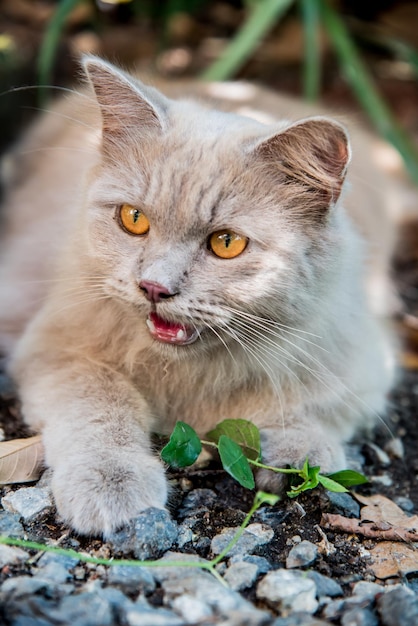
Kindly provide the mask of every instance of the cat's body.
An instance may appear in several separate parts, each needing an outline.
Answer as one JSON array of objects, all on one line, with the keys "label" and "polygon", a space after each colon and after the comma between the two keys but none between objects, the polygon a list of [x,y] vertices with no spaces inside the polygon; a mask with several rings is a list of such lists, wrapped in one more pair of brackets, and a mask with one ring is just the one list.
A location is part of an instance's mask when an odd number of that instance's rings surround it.
[{"label": "cat's body", "polygon": [[[103,144],[100,150],[100,114],[86,96],[60,103],[53,118],[44,118],[16,150],[14,169],[17,178],[6,195],[8,222],[0,266],[0,342],[9,351],[41,300],[46,300],[12,353],[10,368],[20,387],[25,418],[32,427],[43,432],[47,462],[53,469],[53,489],[60,514],[81,533],[109,532],[148,506],[165,506],[166,488],[162,467],[149,449],[150,431],[168,433],[180,418],[203,435],[225,417],[250,419],[261,429],[264,460],[275,465],[300,464],[308,457],[327,471],[344,465],[343,443],[360,427],[370,427],[383,408],[392,377],[387,335],[371,312],[364,293],[364,247],[338,200],[350,154],[345,132],[339,125],[320,117],[295,125],[283,122],[267,127],[249,118],[208,110],[191,102],[174,103],[132,81],[101,61],[89,60],[86,67],[98,99],[103,120]],[[368,200],[354,195],[353,211],[365,232],[376,236]],[[389,245],[386,241],[371,264],[373,276],[386,270]],[[259,484],[268,489],[280,489],[279,479],[259,473]],[[130,231],[144,219],[145,231]]]}]

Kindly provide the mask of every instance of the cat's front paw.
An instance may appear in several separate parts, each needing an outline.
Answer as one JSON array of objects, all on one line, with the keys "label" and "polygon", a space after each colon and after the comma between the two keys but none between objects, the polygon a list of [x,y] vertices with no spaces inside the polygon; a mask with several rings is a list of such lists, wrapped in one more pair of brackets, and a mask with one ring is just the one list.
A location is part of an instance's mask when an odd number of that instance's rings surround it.
[{"label": "cat's front paw", "polygon": [[52,480],[52,489],[58,512],[64,522],[70,525],[77,532],[84,535],[102,535],[106,537],[138,515],[142,511],[150,507],[164,508],[167,497],[167,484],[163,469],[158,460],[149,454],[141,457],[141,462],[130,463],[109,459],[106,463],[98,464],[82,462],[64,462],[55,468]]},{"label": "cat's front paw", "polygon": [[[311,466],[320,466],[322,473],[335,471],[344,467],[345,457],[342,445],[329,437],[321,430],[305,430],[288,428],[284,431],[280,429],[270,429],[260,430],[261,440],[262,459],[264,464],[279,468],[292,467],[301,468],[307,458]],[[288,475],[274,472],[270,470],[261,469],[256,472],[256,483],[258,488],[272,493],[283,494],[288,488]]]}]

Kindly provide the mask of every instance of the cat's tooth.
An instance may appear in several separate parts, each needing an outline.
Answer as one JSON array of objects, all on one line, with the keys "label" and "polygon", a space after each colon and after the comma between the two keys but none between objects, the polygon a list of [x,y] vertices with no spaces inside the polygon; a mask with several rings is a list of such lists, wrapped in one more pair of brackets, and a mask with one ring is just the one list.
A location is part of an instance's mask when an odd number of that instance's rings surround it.
[{"label": "cat's tooth", "polygon": [[180,328],[177,332],[176,335],[176,339],[179,340],[183,340],[185,337],[185,332],[184,330]]},{"label": "cat's tooth", "polygon": [[155,333],[155,326],[153,322],[150,318],[147,318],[146,321],[147,326],[149,330],[151,333]]}]

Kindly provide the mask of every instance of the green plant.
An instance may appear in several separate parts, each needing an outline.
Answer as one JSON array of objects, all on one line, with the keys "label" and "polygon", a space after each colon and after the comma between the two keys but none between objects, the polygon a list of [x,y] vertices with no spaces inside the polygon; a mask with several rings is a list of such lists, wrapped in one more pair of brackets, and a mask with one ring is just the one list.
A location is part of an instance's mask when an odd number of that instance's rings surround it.
[{"label": "green plant", "polygon": [[227,584],[215,568],[225,557],[237,542],[244,532],[255,512],[264,504],[272,506],[279,500],[278,496],[260,491],[256,494],[252,505],[245,518],[228,544],[218,555],[209,561],[205,561],[187,560],[187,553],[184,560],[152,560],[146,561],[126,559],[110,559],[94,557],[87,554],[78,552],[73,549],[67,549],[31,541],[4,536],[0,535],[0,544],[10,545],[43,552],[51,552],[60,555],[77,559],[83,562],[99,565],[111,566],[122,565],[136,567],[148,567],[152,568],[167,567],[184,567],[204,569],[210,572],[218,581],[227,587]]},{"label": "green plant", "polygon": [[[219,81],[232,78],[252,56],[262,40],[294,6],[299,9],[305,40],[304,55],[303,85],[305,98],[315,100],[320,92],[321,68],[321,58],[318,32],[323,29],[334,48],[342,71],[348,83],[380,134],[395,146],[401,155],[412,180],[418,184],[418,151],[398,122],[377,89],[371,73],[362,60],[352,35],[339,11],[330,0],[244,0],[247,15],[242,25],[220,56],[202,75],[202,79]],[[68,17],[77,4],[93,0],[60,0],[56,10],[46,30],[38,58],[38,71],[40,84],[49,84],[57,46]],[[202,6],[209,5],[209,0],[165,0],[159,3],[146,2],[142,0],[113,0],[113,3],[130,2],[137,19],[147,16],[157,24],[160,32],[160,44],[164,45],[166,28],[171,17],[177,13],[192,13]],[[386,47],[409,64],[417,73],[418,53],[400,41],[388,41]]]},{"label": "green plant", "polygon": [[345,470],[330,474],[321,474],[319,466],[310,466],[307,458],[302,468],[279,468],[267,465],[261,462],[261,455],[260,434],[258,428],[251,422],[241,419],[225,419],[214,429],[207,434],[207,439],[201,440],[192,427],[181,421],[177,422],[168,443],[161,451],[161,457],[169,465],[177,468],[189,466],[196,461],[202,449],[202,444],[217,449],[224,469],[245,488],[252,489],[256,486],[251,466],[258,468],[289,475],[291,479],[291,486],[287,494],[292,499],[305,491],[313,489],[319,485],[331,491],[338,492],[347,492],[349,487],[365,483],[367,479],[360,473],[350,470]]}]

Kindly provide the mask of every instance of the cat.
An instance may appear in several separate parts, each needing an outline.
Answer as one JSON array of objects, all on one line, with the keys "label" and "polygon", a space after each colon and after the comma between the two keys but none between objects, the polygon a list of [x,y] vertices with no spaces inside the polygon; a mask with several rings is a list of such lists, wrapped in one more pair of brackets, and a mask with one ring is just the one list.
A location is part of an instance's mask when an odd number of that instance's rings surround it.
[{"label": "cat", "polygon": [[[251,419],[260,428],[263,462],[277,466],[302,465],[306,458],[326,472],[345,467],[343,444],[361,428],[371,428],[384,408],[393,377],[391,337],[382,321],[372,312],[365,290],[366,264],[372,273],[386,272],[389,253],[375,245],[377,262],[367,263],[365,245],[344,205],[350,206],[360,227],[376,238],[376,220],[369,221],[376,205],[383,225],[383,180],[374,188],[367,176],[372,166],[367,153],[351,185],[367,191],[357,196],[344,183],[352,152],[345,126],[329,117],[315,116],[296,121],[274,120],[270,115],[279,109],[279,96],[269,95],[269,119],[223,111],[201,101],[206,87],[196,87],[197,99],[172,99],[107,62],[89,55],[83,62],[90,89],[62,100],[28,132],[4,162],[6,184],[0,268],[0,345],[8,356],[8,369],[18,385],[24,418],[34,431],[42,432],[47,467],[52,468],[52,490],[60,517],[79,534],[107,536],[148,507],[166,507],[167,486],[163,465],[151,449],[150,433],[170,433],[178,419],[189,423],[202,436],[225,418]],[[281,476],[261,469],[255,477],[259,488],[280,493],[285,486]]]}]

